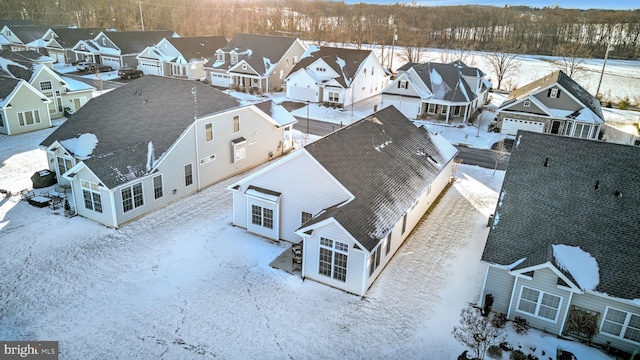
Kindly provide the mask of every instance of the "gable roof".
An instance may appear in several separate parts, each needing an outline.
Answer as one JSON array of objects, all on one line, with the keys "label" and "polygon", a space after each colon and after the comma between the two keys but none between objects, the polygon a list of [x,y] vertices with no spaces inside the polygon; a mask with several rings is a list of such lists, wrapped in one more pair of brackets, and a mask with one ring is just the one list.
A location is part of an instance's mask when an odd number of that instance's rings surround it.
[{"label": "gable roof", "polygon": [[589,109],[604,121],[604,116],[599,101],[585,89],[578,84],[561,70],[557,71],[514,90],[510,94],[499,107],[499,110],[521,99],[526,98],[534,94],[543,89],[545,89],[557,84],[574,97],[584,106]]},{"label": "gable roof", "polygon": [[[88,158],[82,161],[110,188],[128,182],[148,173],[148,154],[158,159],[173,145],[184,131],[194,123],[194,115],[201,117],[240,106],[238,101],[231,96],[199,82],[147,75],[91,100],[80,109],[39,145],[47,147],[58,141],[64,145],[66,140],[75,139],[84,134],[94,134],[97,138],[97,144]],[[148,150],[151,143],[153,148],[153,155]],[[197,105],[194,105],[194,92],[196,93]]]},{"label": "gable roof", "polygon": [[0,107],[4,107],[10,96],[21,81],[20,79],[5,76],[0,74]]},{"label": "gable roof", "polygon": [[[431,91],[434,99],[442,100],[452,102],[469,102],[475,100],[477,97],[476,93],[472,90],[462,76],[464,70],[466,66],[462,63],[451,63],[447,64],[431,62],[416,65],[407,71],[409,74],[413,72],[424,85]],[[411,75],[410,80],[415,78]]]},{"label": "gable roof", "polygon": [[79,41],[83,40],[87,40],[94,39],[100,32],[104,30],[99,28],[57,28],[54,31],[56,35],[55,40],[62,48],[69,49],[74,47]]},{"label": "gable roof", "polygon": [[170,43],[182,54],[186,61],[197,60],[207,60],[211,58],[215,55],[216,50],[226,45],[227,41],[225,37],[221,36],[195,36],[193,37],[172,37],[165,39]]},{"label": "gable roof", "polygon": [[[261,75],[266,75],[273,65],[277,64],[291,47],[297,40],[297,38],[280,36],[237,33],[226,46],[220,49],[226,54],[232,51],[238,52],[238,62],[244,61]],[[224,70],[228,70],[237,64],[231,64],[227,55],[224,62],[216,62],[216,58],[213,58],[204,66],[212,68]]]},{"label": "gable roof", "polygon": [[307,67],[315,62],[320,58],[339,75],[335,80],[344,87],[349,87],[353,79],[364,62],[371,53],[370,50],[353,49],[330,47],[324,47],[312,46],[307,49],[298,62],[291,71],[292,74],[299,70]]},{"label": "gable roof", "polygon": [[306,146],[305,149],[354,196],[353,200],[327,208],[303,226],[307,228],[333,216],[368,252],[373,250],[438,175],[441,171],[457,154],[457,150],[439,135],[434,135],[423,127],[417,127],[392,105],[374,114],[330,134]]},{"label": "gable roof", "polygon": [[[640,148],[631,146],[562,136],[520,131],[517,135],[495,212],[494,223],[489,233],[482,258],[485,262],[504,265],[512,264],[521,259],[526,259],[518,268],[527,267],[547,261],[554,262],[548,251],[541,253],[541,249],[548,249],[550,245],[561,244],[580,248],[594,257],[599,265],[599,284],[593,290],[624,299],[640,299],[640,235],[640,223],[637,218],[640,193],[638,182],[640,178]],[[621,197],[616,196],[616,191],[620,191]]]},{"label": "gable roof", "polygon": [[121,55],[132,54],[137,54],[141,52],[146,48],[154,45],[164,38],[170,38],[176,34],[172,31],[126,31],[106,32],[106,31],[102,33],[109,38],[121,51]]},{"label": "gable roof", "polygon": [[48,30],[52,29],[51,27],[42,25],[8,25],[9,29],[12,31],[15,36],[21,40],[24,45],[28,44],[36,40],[41,39],[45,35]]}]

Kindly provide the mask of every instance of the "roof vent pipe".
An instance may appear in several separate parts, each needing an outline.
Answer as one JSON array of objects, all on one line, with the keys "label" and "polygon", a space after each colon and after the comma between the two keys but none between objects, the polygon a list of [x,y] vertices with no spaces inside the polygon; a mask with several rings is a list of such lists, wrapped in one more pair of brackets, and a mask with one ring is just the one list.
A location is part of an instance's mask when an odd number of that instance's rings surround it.
[{"label": "roof vent pipe", "polygon": [[548,167],[549,163],[549,157],[546,157],[545,164],[544,162],[544,167]]},{"label": "roof vent pipe", "polygon": [[622,195],[621,191],[617,190],[614,192],[614,195],[617,197],[622,197]]},{"label": "roof vent pipe", "polygon": [[595,184],[595,188],[594,186],[595,189],[599,189],[599,180],[597,180]]}]

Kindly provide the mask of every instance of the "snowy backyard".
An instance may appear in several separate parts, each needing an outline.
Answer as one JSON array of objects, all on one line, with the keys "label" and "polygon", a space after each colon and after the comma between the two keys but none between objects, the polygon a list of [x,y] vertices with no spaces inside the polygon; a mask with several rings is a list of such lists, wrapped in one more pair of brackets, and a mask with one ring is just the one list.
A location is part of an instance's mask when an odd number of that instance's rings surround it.
[{"label": "snowy backyard", "polygon": [[[35,208],[15,195],[0,200],[0,340],[59,340],[61,359],[339,359],[456,359],[465,348],[450,333],[459,320],[461,310],[478,299],[485,271],[480,259],[488,231],[487,219],[494,209],[505,172],[457,164],[455,179],[387,266],[363,299],[269,266],[282,252],[289,251],[287,244],[270,242],[231,225],[232,210],[231,193],[225,187],[249,173],[226,180],[116,230],[79,217],[64,217],[62,209]],[[31,186],[32,173],[48,167],[45,153],[37,147],[55,128],[14,136],[0,135],[0,188],[16,193]],[[573,352],[579,360],[611,359],[600,351],[531,329],[526,336],[508,332],[508,343],[543,360],[554,359],[557,347]],[[487,112],[481,120],[482,127],[426,124],[432,131],[442,133],[449,141],[485,149],[505,137],[485,130],[494,113]],[[352,112],[333,110],[329,121],[346,124],[373,112],[369,104]],[[604,116],[619,116],[622,122],[638,121],[638,113],[606,110]],[[612,63],[611,71],[638,75],[639,62],[625,62],[622,71]],[[323,108],[311,105],[309,117],[321,119]],[[306,117],[306,107],[294,111],[295,116]],[[296,141],[301,144],[303,135],[296,131]],[[640,80],[634,79],[636,95]],[[275,95],[276,103],[286,99]]]}]

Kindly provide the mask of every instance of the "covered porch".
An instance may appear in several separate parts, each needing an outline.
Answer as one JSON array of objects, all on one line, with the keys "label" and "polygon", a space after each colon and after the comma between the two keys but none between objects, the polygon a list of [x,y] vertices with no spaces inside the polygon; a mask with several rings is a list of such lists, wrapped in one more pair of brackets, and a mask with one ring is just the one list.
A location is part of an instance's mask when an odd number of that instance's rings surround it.
[{"label": "covered porch", "polygon": [[430,120],[443,121],[447,123],[455,122],[458,123],[467,123],[475,113],[476,109],[473,108],[472,103],[463,103],[459,104],[453,103],[447,103],[423,102],[421,106],[421,111],[418,118],[422,120]]}]

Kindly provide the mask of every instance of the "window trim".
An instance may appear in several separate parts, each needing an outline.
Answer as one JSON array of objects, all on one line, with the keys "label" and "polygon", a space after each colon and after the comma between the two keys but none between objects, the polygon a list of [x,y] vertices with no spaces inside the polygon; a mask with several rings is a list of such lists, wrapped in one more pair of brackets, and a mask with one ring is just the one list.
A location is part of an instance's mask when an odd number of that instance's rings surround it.
[{"label": "window trim", "polygon": [[205,141],[210,142],[208,141],[213,141],[214,137],[213,127],[213,123],[211,122],[205,124]]},{"label": "window trim", "polygon": [[[126,212],[132,211],[140,207],[144,206],[144,191],[142,181],[134,184],[124,187],[120,190],[123,213],[128,213]],[[129,195],[125,199],[125,194]],[[130,204],[126,204],[125,202],[130,202]]]},{"label": "window trim", "polygon": [[[95,183],[85,180],[81,180],[81,187],[83,194],[83,198],[84,208],[91,211],[99,213],[103,213],[102,208],[101,195],[100,191],[99,184]],[[87,207],[88,203],[89,200],[91,207]],[[90,196],[87,199],[87,193]]]},{"label": "window trim", "polygon": [[[154,199],[157,200],[163,197],[164,196],[163,185],[163,180],[162,175],[157,175],[152,178],[153,190],[154,195]],[[156,183],[156,179],[159,179],[160,182],[159,187]]]},{"label": "window trim", "polygon": [[[629,324],[632,316],[640,317],[640,315],[632,312],[623,310],[610,306],[606,306],[605,311],[602,317],[602,320],[599,327],[599,332],[607,336],[611,337],[627,342],[636,344],[640,344],[640,341],[636,341],[625,337],[626,333],[629,328]],[[607,320],[607,316],[610,309],[626,314],[623,323],[619,323]],[[612,323],[621,325],[620,332],[618,335],[613,334],[609,332],[603,330],[603,326],[605,325],[605,321],[608,321]],[[639,328],[631,327],[632,329],[640,331],[640,326]]]},{"label": "window trim", "polygon": [[530,100],[526,100],[523,102],[523,106],[526,107],[530,107],[531,103],[531,101]]},{"label": "window trim", "polygon": [[[323,237],[320,237],[318,259],[318,274],[325,276],[331,279],[346,283],[348,272],[348,258],[349,256],[348,251],[349,247],[348,244]],[[326,252],[330,252],[330,262],[324,261],[322,259],[323,253],[322,249]],[[323,272],[322,269],[323,264],[326,268],[327,265],[331,268],[323,270],[330,270],[328,274]],[[337,264],[336,260],[343,262],[344,266]],[[337,255],[341,255],[341,259],[337,259]],[[344,270],[339,272],[335,270]]]},{"label": "window trim", "polygon": [[[187,187],[193,185],[194,181],[193,180],[193,165],[194,164],[190,163],[184,166],[184,175],[185,187]],[[188,169],[189,171],[186,170]]]},{"label": "window trim", "polygon": [[[564,299],[563,297],[558,295],[541,290],[526,286],[521,286],[515,307],[516,312],[522,313],[536,318],[542,320],[554,323],[557,323],[560,315],[560,311],[563,305]],[[555,317],[556,318],[552,319],[539,315],[542,306],[547,306],[545,307],[551,308],[550,306],[542,304],[543,298],[545,294],[560,299],[558,303],[558,307],[556,309]],[[522,295],[525,289],[527,289],[538,292],[538,297],[535,303],[534,314],[520,309],[520,304],[522,300]],[[523,300],[530,302],[534,301],[527,299]]]}]

